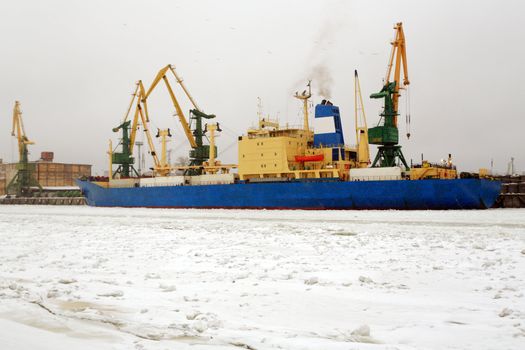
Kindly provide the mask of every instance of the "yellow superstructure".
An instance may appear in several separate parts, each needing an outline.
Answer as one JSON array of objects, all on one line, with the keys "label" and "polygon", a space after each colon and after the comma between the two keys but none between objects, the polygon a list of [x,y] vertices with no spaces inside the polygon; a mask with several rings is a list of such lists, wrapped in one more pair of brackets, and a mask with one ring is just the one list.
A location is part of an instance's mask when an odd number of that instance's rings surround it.
[{"label": "yellow superstructure", "polygon": [[478,170],[479,176],[481,178],[490,178],[492,175],[492,171],[491,173],[490,169],[484,168],[479,168],[479,172]]},{"label": "yellow superstructure", "polygon": [[238,170],[240,180],[263,179],[274,179],[278,178],[289,179],[322,178],[330,178],[349,179],[349,168],[358,167],[357,149],[342,145],[326,147],[314,147],[314,133],[308,128],[308,113],[307,102],[311,95],[311,92],[294,95],[303,102],[304,127],[281,127],[278,122],[267,118],[260,118],[258,127],[249,129],[246,135],[240,137],[238,143],[238,155],[239,159]]},{"label": "yellow superstructure", "polygon": [[456,168],[452,164],[449,157],[448,163],[444,164],[432,164],[427,161],[423,161],[421,167],[412,167],[410,170],[410,179],[413,180],[436,179],[453,179],[457,178],[457,172]]}]

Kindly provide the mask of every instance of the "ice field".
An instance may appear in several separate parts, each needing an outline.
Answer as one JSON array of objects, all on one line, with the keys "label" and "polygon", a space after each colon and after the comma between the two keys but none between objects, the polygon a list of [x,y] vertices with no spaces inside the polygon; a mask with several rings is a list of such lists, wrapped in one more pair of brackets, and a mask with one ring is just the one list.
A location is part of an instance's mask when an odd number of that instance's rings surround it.
[{"label": "ice field", "polygon": [[378,349],[525,349],[525,209],[475,211],[279,211],[223,210],[174,210],[33,206],[0,206],[0,349]]}]

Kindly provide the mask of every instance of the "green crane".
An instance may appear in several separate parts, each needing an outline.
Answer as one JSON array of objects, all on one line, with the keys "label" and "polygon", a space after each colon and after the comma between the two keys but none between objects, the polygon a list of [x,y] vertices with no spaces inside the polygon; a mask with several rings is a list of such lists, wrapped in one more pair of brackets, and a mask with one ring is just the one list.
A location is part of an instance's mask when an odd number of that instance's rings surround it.
[{"label": "green crane", "polygon": [[[399,131],[397,125],[399,91],[402,87],[400,82],[401,64],[402,62],[404,75],[403,86],[409,85],[406,55],[405,40],[402,23],[397,23],[395,27],[396,35],[393,45],[384,85],[380,92],[372,94],[370,97],[374,99],[384,99],[384,106],[378,126],[368,129],[369,144],[379,145],[377,154],[371,166],[388,167],[396,166],[399,161],[409,170],[409,167],[398,144],[399,140]],[[394,66],[394,80],[390,81],[391,70]]]},{"label": "green crane", "polygon": [[42,188],[35,177],[35,164],[28,162],[28,145],[34,144],[34,142],[29,140],[26,134],[22,118],[22,114],[19,101],[15,101],[15,105],[13,110],[12,131],[11,135],[17,137],[19,152],[19,161],[16,166],[17,172],[7,186],[7,194],[14,194],[18,197],[32,196],[32,187],[37,187],[41,193]]},{"label": "green crane", "polygon": [[119,173],[123,178],[130,177],[132,172],[138,177],[139,175],[133,166],[134,162],[134,157],[132,157],[131,146],[129,134],[131,121],[127,120],[118,126],[113,128],[113,132],[118,132],[120,129],[122,132],[122,137],[120,141],[121,148],[121,152],[112,152],[112,164],[116,164],[119,166],[116,170],[113,175]]},{"label": "green crane", "polygon": [[[192,121],[195,120],[195,127],[191,130],[197,147],[192,148],[189,153],[190,159],[190,166],[202,166],[204,162],[208,160],[210,156],[210,145],[203,145],[203,140],[205,133],[203,129],[202,122],[203,119],[212,119],[216,117],[214,114],[206,114],[202,112],[197,109],[191,109],[190,112],[190,126],[191,128]],[[202,169],[198,168],[192,168],[185,171],[186,175],[199,175],[202,173]],[[215,154],[217,154],[217,149],[215,145]]]}]

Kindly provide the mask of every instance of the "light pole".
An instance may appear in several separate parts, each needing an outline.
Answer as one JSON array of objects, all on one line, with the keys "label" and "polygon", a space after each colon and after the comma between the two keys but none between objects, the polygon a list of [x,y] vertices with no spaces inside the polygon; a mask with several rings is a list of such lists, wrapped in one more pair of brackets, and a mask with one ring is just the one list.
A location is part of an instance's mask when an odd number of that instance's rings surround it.
[{"label": "light pole", "polygon": [[172,166],[171,161],[172,148],[171,150],[170,148],[167,152],[167,164],[171,166],[170,167]]},{"label": "light pole", "polygon": [[141,176],[142,162],[142,158],[141,147],[143,144],[143,142],[139,141],[138,140],[135,144],[137,145],[138,149],[138,172],[139,176]]}]

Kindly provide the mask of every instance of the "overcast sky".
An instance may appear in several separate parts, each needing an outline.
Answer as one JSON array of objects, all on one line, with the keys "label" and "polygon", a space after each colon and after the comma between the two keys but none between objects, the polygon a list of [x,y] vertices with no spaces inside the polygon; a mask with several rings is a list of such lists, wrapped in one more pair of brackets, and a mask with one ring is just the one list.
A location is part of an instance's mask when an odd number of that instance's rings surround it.
[{"label": "overcast sky", "polygon": [[[173,63],[200,107],[206,112],[216,114],[224,130],[219,140],[220,158],[229,163],[237,161],[236,137],[257,122],[257,96],[262,99],[264,113],[278,118],[282,123],[299,124],[301,120],[300,102],[291,97],[296,90],[302,90],[307,79],[313,78],[314,103],[320,103],[319,90],[325,82],[331,101],[340,106],[347,144],[355,144],[353,126],[353,70],[359,71],[369,127],[377,123],[382,101],[369,99],[368,95],[381,89],[396,22],[403,21],[407,43],[410,89],[411,139],[405,137],[406,95],[401,100],[400,135],[405,157],[419,161],[422,152],[428,160],[438,161],[451,152],[461,171],[489,167],[493,158],[495,170],[504,172],[512,155],[519,171],[525,170],[525,118],[523,104],[525,97],[525,31],[523,24],[524,1],[370,1],[174,1],[44,1],[2,0],[0,8],[0,35],[2,47],[0,59],[0,157],[9,162],[17,159],[16,142],[10,135],[12,110],[15,100],[21,101],[27,135],[37,143],[30,148],[32,159],[37,159],[42,151],[55,151],[55,161],[95,164],[94,171],[100,173],[106,169],[108,140],[118,138],[111,129],[119,124],[124,114],[136,81],[141,78],[148,85],[160,68]],[[150,98],[152,128],[170,128],[175,131],[170,147],[174,149],[172,157],[186,155],[189,148],[163,85]],[[324,83],[317,72],[325,70]],[[185,101],[184,110],[190,109]]]}]

